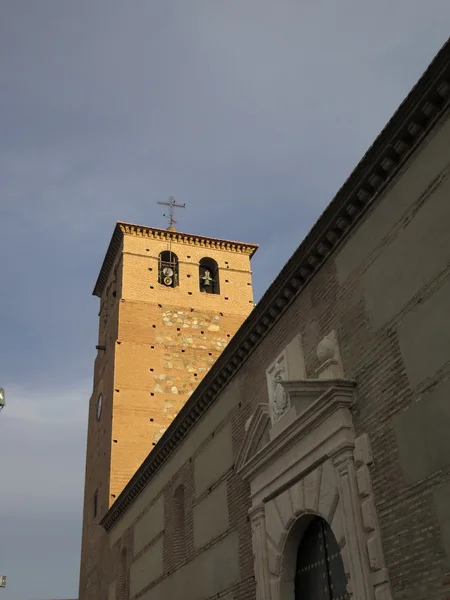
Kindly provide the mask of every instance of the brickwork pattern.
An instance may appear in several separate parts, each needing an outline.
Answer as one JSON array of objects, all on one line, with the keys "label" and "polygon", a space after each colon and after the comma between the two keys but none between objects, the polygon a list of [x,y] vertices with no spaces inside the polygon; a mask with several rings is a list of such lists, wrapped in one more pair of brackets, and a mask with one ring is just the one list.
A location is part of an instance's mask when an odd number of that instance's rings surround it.
[{"label": "brickwork pattern", "polygon": [[[158,255],[169,248],[166,242],[126,234],[100,301],[98,351],[94,369],[94,392],[90,402],[89,416],[80,580],[80,600],[90,600],[107,594],[106,589],[98,590],[99,569],[104,565],[99,558],[109,553],[106,537],[98,523],[159,439],[253,308],[253,301],[249,255],[241,252],[221,250],[178,243],[172,245],[171,250],[176,253],[179,263],[179,286],[168,288],[158,283]],[[200,293],[198,262],[205,256],[215,259],[219,267],[220,295]],[[189,485],[185,485],[187,529],[185,539],[188,548],[193,535],[189,531],[189,521],[192,517],[192,507],[189,503]],[[92,498],[97,488],[99,495],[99,516],[92,520]],[[103,393],[103,407],[101,419],[97,421],[95,413],[99,393]],[[170,569],[183,558],[179,553],[166,559]],[[168,540],[176,535],[169,526],[167,532]],[[128,561],[131,565],[132,548],[128,548]],[[115,558],[115,572],[120,568]]]},{"label": "brickwork pattern", "polygon": [[[165,504],[166,526],[164,533],[164,570],[167,575],[172,573],[192,557],[194,553],[193,530],[194,482],[193,467],[190,461],[183,468],[163,491]],[[180,490],[183,495],[182,500],[183,504],[182,508],[184,516],[183,523],[180,519]]]},{"label": "brickwork pattern", "polygon": [[[99,563],[98,558],[104,533],[99,524],[101,517],[110,506],[110,489],[109,485],[110,463],[110,449],[112,441],[112,423],[114,390],[113,386],[115,355],[115,342],[117,338],[119,305],[121,289],[121,258],[119,257],[114,266],[107,283],[105,295],[101,300],[99,315],[98,344],[101,349],[98,350],[94,365],[93,393],[89,401],[88,414],[88,429],[86,455],[86,463],[80,571],[80,599],[93,600],[99,598]],[[101,416],[98,421],[96,414],[98,398],[101,393],[103,399]],[[93,500],[96,490],[98,494],[98,505],[97,518],[93,517]]]},{"label": "brickwork pattern", "polygon": [[99,595],[95,597],[99,600],[107,600],[108,596],[108,590],[111,584],[115,590],[115,594],[116,600],[128,600],[130,597],[130,567],[133,560],[133,534],[130,529],[121,539],[119,543],[110,551],[107,536],[103,535],[99,543],[99,557],[98,566],[101,583]]},{"label": "brickwork pattern", "polygon": [[[115,367],[113,441],[111,475],[111,487],[112,501],[117,496],[156,443],[230,340],[242,321],[242,317],[210,314],[175,307],[167,308],[161,305],[149,307],[146,318],[156,326],[149,328],[149,336],[139,344],[132,341],[130,333],[125,337],[119,328],[120,339],[117,343]],[[128,319],[134,308],[134,303],[121,302]],[[142,315],[139,306],[137,314]],[[136,321],[136,327],[143,323]]]},{"label": "brickwork pattern", "polygon": [[[197,556],[219,542],[233,531],[237,531],[239,540],[240,575],[241,581],[230,588],[227,593],[232,593],[233,600],[242,600],[255,597],[255,580],[253,572],[251,529],[247,513],[250,505],[248,484],[235,474],[234,464],[223,476],[219,477],[209,489],[197,496],[195,489],[194,467],[195,459],[204,449],[206,444],[217,435],[226,423],[231,422],[233,435],[233,457],[236,462],[241,440],[244,434],[245,423],[250,414],[250,406],[240,402],[227,418],[192,456],[188,457],[185,463],[175,476],[163,489],[165,521],[164,538],[164,575],[139,593],[138,598],[159,583],[163,579],[170,576],[178,569],[190,562]],[[230,518],[228,529],[199,550],[194,547],[194,529],[193,516],[194,508],[224,482],[227,484],[227,496]],[[180,507],[178,494],[182,488],[184,523],[180,522]],[[116,556],[123,542],[123,537],[116,545],[113,551]],[[180,547],[181,539],[185,543]]]},{"label": "brickwork pattern", "polygon": [[[110,505],[114,501],[152,448],[156,444],[179,411],[253,308],[253,303],[249,257],[241,253],[233,253],[175,243],[170,248],[179,258],[179,286],[168,288],[158,283],[158,255],[169,248],[166,242],[126,235],[124,241],[122,279],[114,378],[114,416],[112,437],[114,441],[112,446]],[[199,287],[199,260],[207,255],[218,263],[221,288],[221,295],[201,293]]]}]

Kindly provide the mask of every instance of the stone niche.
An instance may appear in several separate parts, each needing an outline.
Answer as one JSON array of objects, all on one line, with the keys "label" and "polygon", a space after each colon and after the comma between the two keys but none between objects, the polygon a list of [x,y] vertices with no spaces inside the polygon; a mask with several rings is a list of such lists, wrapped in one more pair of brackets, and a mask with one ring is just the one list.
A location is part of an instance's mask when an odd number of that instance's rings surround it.
[{"label": "stone niche", "polygon": [[273,362],[266,370],[269,404],[259,404],[246,425],[246,433],[237,461],[237,472],[250,483],[252,506],[250,510],[257,595],[257,600],[293,600],[297,551],[304,531],[315,515],[323,518],[330,526],[339,545],[348,583],[346,597],[355,600],[392,600],[388,574],[384,561],[370,475],[371,451],[367,434],[356,438],[350,407],[356,402],[356,383],[345,378],[336,332],[332,331],[318,344],[317,355],[320,363],[316,379],[292,378],[292,374],[305,374],[301,338],[296,338]]}]

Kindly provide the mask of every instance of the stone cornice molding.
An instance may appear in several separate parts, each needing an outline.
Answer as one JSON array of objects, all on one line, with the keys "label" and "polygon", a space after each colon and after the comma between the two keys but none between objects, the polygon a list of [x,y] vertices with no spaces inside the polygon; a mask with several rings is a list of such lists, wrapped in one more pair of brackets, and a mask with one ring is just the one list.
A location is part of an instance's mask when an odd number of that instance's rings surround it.
[{"label": "stone cornice molding", "polygon": [[246,254],[251,258],[259,247],[257,244],[246,243],[178,232],[174,230],[162,229],[132,224],[118,221],[116,225],[97,280],[96,284],[94,288],[93,295],[100,297],[103,292],[105,286],[118,251],[122,243],[123,236],[128,235],[175,243],[179,243],[209,249],[220,250],[229,252]]},{"label": "stone cornice molding", "polygon": [[167,459],[241,366],[328,258],[351,232],[417,150],[439,121],[449,112],[450,98],[450,41],[444,45],[431,64],[403,102],[301,244],[286,264],[222,354],[200,384],[102,520],[102,524],[108,531],[134,501],[146,484]]}]

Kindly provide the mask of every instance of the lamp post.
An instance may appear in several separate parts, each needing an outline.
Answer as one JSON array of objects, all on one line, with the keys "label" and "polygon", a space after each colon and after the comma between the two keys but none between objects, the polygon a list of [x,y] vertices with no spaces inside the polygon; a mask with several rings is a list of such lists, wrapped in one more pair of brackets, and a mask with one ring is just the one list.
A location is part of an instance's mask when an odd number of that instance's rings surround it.
[{"label": "lamp post", "polygon": [[[6,404],[5,397],[5,392],[4,388],[0,388],[0,413]],[[2,575],[0,575],[0,588],[5,588],[6,586],[6,580],[7,580],[6,576]]]}]

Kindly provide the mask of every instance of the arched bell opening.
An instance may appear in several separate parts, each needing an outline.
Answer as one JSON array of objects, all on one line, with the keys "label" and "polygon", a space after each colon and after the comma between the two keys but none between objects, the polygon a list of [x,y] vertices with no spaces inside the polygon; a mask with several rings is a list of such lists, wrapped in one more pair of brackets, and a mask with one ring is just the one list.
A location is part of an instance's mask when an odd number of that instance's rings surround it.
[{"label": "arched bell opening", "polygon": [[199,283],[200,291],[204,293],[215,294],[220,294],[219,270],[218,265],[215,260],[205,257],[200,260],[199,267]]},{"label": "arched bell opening", "polygon": [[176,254],[169,250],[160,253],[159,257],[158,274],[158,279],[159,283],[167,287],[177,287],[179,279],[178,270],[178,258]]}]

